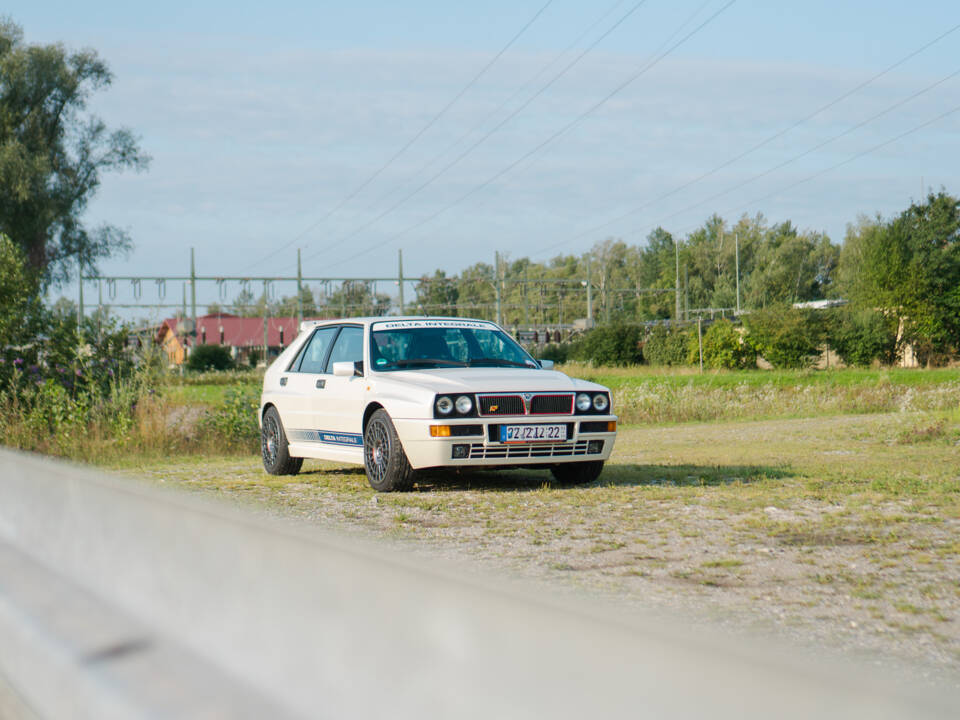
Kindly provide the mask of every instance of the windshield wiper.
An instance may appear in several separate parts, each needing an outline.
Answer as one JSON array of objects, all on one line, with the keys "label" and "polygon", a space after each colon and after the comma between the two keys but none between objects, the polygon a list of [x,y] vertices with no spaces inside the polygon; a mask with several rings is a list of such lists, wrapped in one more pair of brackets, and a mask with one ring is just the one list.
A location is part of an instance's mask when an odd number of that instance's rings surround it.
[{"label": "windshield wiper", "polygon": [[519,362],[510,360],[503,358],[498,358],[484,357],[482,358],[472,358],[469,362],[470,366],[477,364],[491,363],[498,365],[503,365],[513,367],[520,367],[534,369],[534,366],[527,362]]},{"label": "windshield wiper", "polygon": [[446,364],[461,367],[467,367],[468,363],[452,359],[428,358],[412,358],[408,359],[399,359],[388,364],[394,366],[406,367],[411,365],[428,364]]}]

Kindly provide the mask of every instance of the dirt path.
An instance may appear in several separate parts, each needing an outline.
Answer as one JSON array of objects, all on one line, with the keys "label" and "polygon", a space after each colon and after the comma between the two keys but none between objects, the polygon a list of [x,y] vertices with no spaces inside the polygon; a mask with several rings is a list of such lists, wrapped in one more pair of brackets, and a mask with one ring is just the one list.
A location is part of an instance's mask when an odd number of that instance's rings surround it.
[{"label": "dirt path", "polygon": [[623,429],[610,464],[596,485],[583,488],[550,487],[546,472],[479,473],[425,478],[412,493],[376,495],[357,470],[308,462],[300,475],[289,479],[265,476],[255,459],[195,459],[139,469],[160,481],[265,504],[273,511],[388,539],[410,548],[513,572],[546,583],[555,591],[588,591],[625,605],[681,611],[697,622],[723,623],[735,631],[751,628],[792,638],[814,650],[821,645],[865,656],[872,662],[896,667],[905,661],[918,676],[960,684],[960,419],[956,414],[894,414]]}]

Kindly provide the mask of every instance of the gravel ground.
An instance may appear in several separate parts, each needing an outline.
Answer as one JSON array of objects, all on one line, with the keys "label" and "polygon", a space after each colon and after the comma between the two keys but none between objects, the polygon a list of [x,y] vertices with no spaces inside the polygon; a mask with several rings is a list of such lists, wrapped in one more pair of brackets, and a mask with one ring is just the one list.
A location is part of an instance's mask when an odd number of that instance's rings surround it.
[{"label": "gravel ground", "polygon": [[375,495],[359,470],[309,461],[296,478],[267,477],[255,458],[193,458],[136,468],[157,481],[256,504],[275,513],[391,541],[407,550],[510,573],[541,584],[549,592],[591,593],[625,608],[684,613],[692,622],[789,639],[808,652],[842,652],[934,684],[960,685],[960,418],[956,413],[898,413],[880,415],[622,428],[613,457],[598,482],[583,489],[551,486],[547,472],[518,471],[427,476],[409,493]]}]

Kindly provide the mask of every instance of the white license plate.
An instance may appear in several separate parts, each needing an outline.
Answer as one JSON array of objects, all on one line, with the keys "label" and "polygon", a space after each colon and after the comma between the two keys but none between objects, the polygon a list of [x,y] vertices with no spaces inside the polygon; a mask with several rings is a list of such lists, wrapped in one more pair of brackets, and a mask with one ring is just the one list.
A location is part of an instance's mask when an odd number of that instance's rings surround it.
[{"label": "white license plate", "polygon": [[566,441],[567,424],[546,424],[534,425],[527,424],[523,425],[500,425],[500,443],[547,442],[559,442]]}]

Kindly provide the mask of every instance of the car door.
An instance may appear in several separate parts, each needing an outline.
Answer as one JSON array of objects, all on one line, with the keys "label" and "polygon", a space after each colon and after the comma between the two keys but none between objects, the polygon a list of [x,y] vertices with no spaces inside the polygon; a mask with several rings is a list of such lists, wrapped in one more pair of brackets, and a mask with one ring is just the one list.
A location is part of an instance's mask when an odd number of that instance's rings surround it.
[{"label": "car door", "polygon": [[363,362],[363,327],[358,325],[345,325],[341,329],[330,352],[327,362],[325,378],[324,401],[322,405],[322,429],[329,433],[327,441],[347,448],[351,447],[362,448],[362,419],[366,389],[366,380],[363,376],[339,377],[332,374],[333,365],[337,362]]},{"label": "car door", "polygon": [[324,373],[326,366],[327,357],[340,328],[338,325],[319,327],[307,342],[288,372],[280,380],[286,379],[285,387],[287,394],[286,407],[281,409],[281,418],[289,440],[293,442],[315,443],[319,441],[317,432],[321,427],[321,417],[326,396],[323,392],[327,377]]}]

